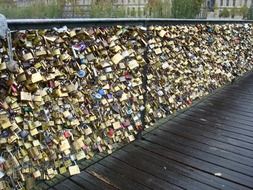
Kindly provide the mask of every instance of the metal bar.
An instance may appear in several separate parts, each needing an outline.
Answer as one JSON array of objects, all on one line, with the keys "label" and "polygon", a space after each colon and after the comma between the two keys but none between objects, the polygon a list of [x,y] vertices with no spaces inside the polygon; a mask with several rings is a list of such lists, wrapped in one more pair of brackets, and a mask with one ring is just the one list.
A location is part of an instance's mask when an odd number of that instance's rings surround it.
[{"label": "metal bar", "polygon": [[142,87],[144,91],[143,96],[143,104],[144,108],[141,112],[141,116],[142,128],[138,131],[137,138],[138,140],[142,139],[142,135],[144,130],[145,130],[146,124],[146,114],[147,96],[147,78],[148,70],[149,60],[148,55],[149,51],[149,47],[148,43],[150,38],[149,31],[148,27],[149,27],[146,21],[144,21],[143,24],[144,28],[145,26],[147,30],[147,37],[145,50],[143,55],[144,61],[145,59],[145,64],[142,71]]},{"label": "metal bar", "polygon": [[9,28],[7,31],[7,36],[8,50],[9,59],[9,63],[13,63],[13,56],[12,45],[12,41],[11,32]]},{"label": "metal bar", "polygon": [[19,19],[7,20],[9,28],[12,30],[36,29],[46,29],[55,27],[59,27],[68,26],[69,28],[80,27],[103,26],[127,25],[143,25],[143,23],[147,23],[149,25],[163,25],[186,24],[215,24],[238,23],[253,23],[253,20],[236,20],[228,19],[224,20],[212,19],[174,19],[152,18],[103,18],[89,19],[78,18],[74,19]]}]

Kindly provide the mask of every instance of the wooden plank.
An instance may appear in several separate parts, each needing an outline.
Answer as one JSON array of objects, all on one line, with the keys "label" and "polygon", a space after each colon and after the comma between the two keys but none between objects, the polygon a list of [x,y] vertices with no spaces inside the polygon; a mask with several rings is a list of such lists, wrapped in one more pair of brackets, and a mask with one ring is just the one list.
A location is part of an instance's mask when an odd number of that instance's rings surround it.
[{"label": "wooden plank", "polygon": [[54,189],[59,190],[71,190],[71,189],[64,181],[60,183],[55,186],[54,185]]},{"label": "wooden plank", "polygon": [[80,177],[80,175],[76,175],[74,176],[73,176],[69,179],[71,180],[75,183],[82,187],[84,189],[94,190],[98,190],[98,188],[89,182]]},{"label": "wooden plank", "polygon": [[87,172],[101,180],[117,188],[118,189],[123,189],[121,190],[128,189],[133,189],[140,190],[151,189],[138,183],[134,181],[127,178],[128,177],[124,175],[120,175],[120,174],[109,169],[99,164],[95,164],[86,169],[86,173]]},{"label": "wooden plank", "polygon": [[[180,190],[182,189],[178,187],[152,175],[145,172],[141,170],[139,170],[134,167],[133,167],[122,161],[113,157],[108,157],[101,161],[100,164],[104,165],[106,167],[110,168],[110,169],[115,171],[118,173],[124,174],[126,175],[133,180],[137,181],[139,183],[149,187],[153,189],[162,189],[166,190],[167,189],[176,190]],[[139,153],[135,154],[139,156]]]},{"label": "wooden plank", "polygon": [[198,118],[203,120],[212,121],[213,123],[222,124],[223,124],[228,127],[231,126],[235,127],[236,128],[243,129],[252,135],[253,130],[251,125],[250,125],[243,123],[239,120],[232,120],[226,116],[222,115],[222,112],[220,115],[214,116],[210,113],[202,114],[202,117],[198,117],[198,114],[194,114],[192,110],[191,112],[185,112],[177,116],[181,118],[187,117],[191,118],[193,117]]},{"label": "wooden plank", "polygon": [[[203,144],[205,144],[212,147],[215,147],[223,149],[227,151],[235,153],[239,155],[244,156],[248,158],[253,158],[253,152],[250,150],[245,149],[223,142],[213,139],[198,135],[199,134],[195,134],[186,128],[184,131],[177,129],[181,127],[177,127],[169,128],[169,126],[165,127],[161,126],[158,130],[162,130],[165,132],[172,133],[179,136],[184,137],[184,138],[199,142]],[[181,124],[180,126],[182,126]]]},{"label": "wooden plank", "polygon": [[103,158],[105,155],[96,154],[91,160],[85,160],[85,159],[80,162],[80,169],[83,170],[87,167],[94,163],[98,162],[99,160],[103,159]]},{"label": "wooden plank", "polygon": [[249,115],[253,114],[252,108],[251,110],[249,107],[243,107],[236,105],[232,105],[229,103],[225,104],[224,101],[220,100],[223,102],[216,101],[218,100],[212,101],[214,100],[207,101],[207,100],[202,102],[201,101],[200,106],[207,107],[212,107],[216,108],[217,111],[221,111],[224,107],[222,106],[226,106],[227,111],[228,110],[231,110],[236,108],[236,111],[240,112],[240,114],[244,114]]},{"label": "wooden plank", "polygon": [[[212,114],[207,112],[203,113],[197,113],[191,112],[187,112],[177,116],[183,119],[186,116],[188,116],[188,118],[197,118],[202,121],[206,122],[208,121],[219,124],[224,124],[226,128],[227,127],[232,126],[235,128],[243,129],[244,130],[252,136],[253,132],[251,125],[245,124],[245,122],[238,119],[236,120],[232,119],[229,117],[222,114],[216,115],[210,115]],[[211,114],[208,116],[206,115]]]},{"label": "wooden plank", "polygon": [[45,180],[45,183],[49,186],[53,186],[59,182],[60,181],[56,178],[58,177],[54,178],[50,180]]},{"label": "wooden plank", "polygon": [[[239,88],[235,86],[229,86],[222,88],[218,90],[217,94],[232,96],[235,96],[236,98],[236,94],[240,93],[245,96],[249,96],[247,95],[251,96],[248,93],[247,91],[250,90],[251,90],[249,93],[252,93],[251,87],[252,89],[252,85],[243,85],[242,84],[241,89],[237,89]],[[242,90],[246,90],[246,93],[244,91]],[[234,91],[232,90],[235,89]]]},{"label": "wooden plank", "polygon": [[213,96],[209,96],[206,100],[211,101],[216,101],[220,103],[225,103],[230,105],[231,102],[236,103],[240,103],[240,102],[244,103],[248,103],[253,104],[253,101],[250,94],[250,96],[241,96],[244,97],[239,100],[238,98],[238,94],[237,93],[233,94],[224,94],[224,92],[219,92],[217,93]]},{"label": "wooden plank", "polygon": [[229,144],[232,144],[237,146],[246,148],[250,150],[253,150],[253,138],[245,136],[240,136],[240,134],[223,132],[207,124],[206,125],[197,123],[197,122],[187,120],[179,118],[175,118],[175,119],[166,123],[169,125],[175,126],[177,125],[185,127],[189,129],[194,130],[194,132],[203,134],[203,136],[219,137],[214,139],[218,139],[222,138],[225,141],[229,142]]},{"label": "wooden plank", "polygon": [[[244,121],[245,121],[249,124],[253,123],[253,121],[252,114],[248,115],[244,115],[240,110],[232,109],[228,108],[223,106],[224,107],[218,106],[203,106],[199,105],[198,107],[206,111],[206,113],[212,113],[212,115],[217,115],[221,113],[223,115],[228,117],[226,118],[230,118],[234,120],[237,119]],[[199,109],[195,109],[190,110],[193,112],[199,111]],[[235,107],[239,107],[237,106],[235,105]]]},{"label": "wooden plank", "polygon": [[57,174],[54,178],[49,180],[45,180],[44,183],[45,185],[50,187],[55,185],[56,184],[57,184],[64,179],[64,176],[60,175],[62,174]]},{"label": "wooden plank", "polygon": [[170,132],[175,132],[180,135],[187,135],[185,136],[193,137],[199,140],[202,139],[203,142],[218,142],[228,146],[235,150],[237,150],[243,153],[247,156],[253,156],[253,151],[250,143],[241,142],[242,145],[240,145],[240,141],[229,138],[227,138],[220,136],[216,135],[216,136],[209,132],[204,130],[200,130],[196,128],[188,127],[186,122],[182,124],[177,123],[177,122],[170,121],[158,128]]},{"label": "wooden plank", "polygon": [[250,180],[248,179],[243,178],[239,177],[237,173],[209,163],[185,155],[176,151],[171,150],[155,144],[152,144],[146,141],[139,141],[134,144],[149,151],[173,160],[176,161],[205,172],[209,174],[214,175],[217,173],[221,173],[221,176],[217,176],[219,177],[242,186],[238,189],[252,189],[253,187],[253,182],[252,177]]},{"label": "wooden plank", "polygon": [[36,188],[32,188],[35,189],[42,190],[50,188],[50,186],[43,182],[39,182],[41,183],[36,184]]},{"label": "wooden plank", "polygon": [[65,176],[61,174],[57,174],[54,179],[57,180],[54,182],[58,183],[62,181],[66,178]]},{"label": "wooden plank", "polygon": [[217,123],[209,120],[204,120],[198,117],[191,117],[186,114],[179,117],[177,117],[173,120],[181,119],[188,122],[194,122],[196,125],[200,126],[204,126],[206,129],[208,125],[209,126],[211,127],[211,130],[216,130],[216,129],[223,133],[223,132],[227,134],[236,134],[238,138],[239,137],[241,136],[241,138],[245,140],[250,140],[248,141],[252,142],[251,140],[253,137],[253,132],[251,135],[248,130],[242,129],[237,127],[231,126],[224,124]]},{"label": "wooden plank", "polygon": [[[220,89],[219,90],[217,93],[218,97],[219,95],[224,96],[224,95],[228,96],[232,96],[236,97],[236,94],[238,98],[238,94],[241,96],[250,98],[250,97],[252,94],[253,93],[251,89],[252,87],[252,85],[247,86],[243,85],[243,86],[240,87],[242,88],[239,88],[235,86],[231,86]],[[250,93],[249,91],[250,89]]]},{"label": "wooden plank", "polygon": [[[224,96],[232,96],[236,97],[237,94],[237,98],[239,94],[241,98],[242,97],[245,97],[250,99],[250,98],[252,94],[253,93],[251,89],[252,87],[252,85],[247,86],[243,85],[244,86],[240,86],[242,87],[240,88],[233,86],[229,86],[219,89],[216,91],[217,97]],[[249,91],[250,89],[250,93]]]},{"label": "wooden plank", "polygon": [[[244,108],[240,106],[234,105],[231,104],[231,102],[228,104],[224,105],[221,103],[216,101],[210,100],[212,101],[208,101],[198,104],[197,110],[198,109],[205,109],[216,110],[216,112],[220,112],[225,109],[229,109],[229,113],[234,113],[240,115],[242,115],[249,118],[246,119],[251,119],[250,117],[252,116],[253,112],[253,111],[247,110]],[[249,105],[248,106],[249,108]],[[227,107],[224,107],[225,106]]]},{"label": "wooden plank", "polygon": [[202,160],[225,168],[239,173],[248,176],[253,177],[253,168],[249,166],[246,166],[237,162],[212,154],[211,153],[202,151],[195,148],[190,147],[185,143],[178,143],[170,139],[171,138],[173,137],[169,136],[160,134],[158,136],[156,132],[156,135],[146,135],[145,138],[148,142],[155,143],[174,150],[194,158]]},{"label": "wooden plank", "polygon": [[115,187],[114,187],[111,185],[107,183],[105,183],[105,182],[90,174],[85,171],[82,171],[80,175],[77,176],[81,177],[84,181],[85,180],[91,183],[92,185],[93,183],[93,186],[99,189],[114,190],[119,189]]},{"label": "wooden plank", "polygon": [[177,118],[183,119],[187,121],[193,121],[202,125],[208,125],[212,126],[213,125],[218,128],[221,129],[226,130],[224,131],[229,131],[247,136],[251,138],[253,137],[253,135],[251,131],[240,128],[238,128],[238,124],[237,126],[234,122],[228,123],[228,122],[226,123],[222,121],[217,121],[217,119],[216,118],[215,123],[213,119],[208,118],[208,119],[209,120],[205,119],[204,120],[198,117],[193,117],[189,115],[186,113],[181,113]]},{"label": "wooden plank", "polygon": [[247,96],[248,94],[248,96],[253,95],[253,93],[251,89],[250,90],[251,85],[247,86],[243,85],[245,86],[235,87],[237,86],[231,86],[227,89],[230,91],[238,94],[239,95],[243,95]]},{"label": "wooden plank", "polygon": [[172,141],[177,141],[175,142],[183,144],[187,147],[191,147],[208,153],[222,157],[232,161],[237,162],[244,165],[252,167],[253,165],[253,159],[248,158],[241,155],[239,155],[235,153],[227,151],[223,149],[207,145],[208,144],[196,141],[186,138],[180,136],[172,133],[169,133],[165,132],[162,130],[160,134],[158,130],[155,130],[144,136],[147,138],[146,136],[151,135],[158,135],[157,133],[162,136],[164,136],[168,139]]},{"label": "wooden plank", "polygon": [[[159,178],[175,185],[184,189],[190,189],[194,190],[205,189],[205,190],[212,189],[217,189],[215,188],[207,185],[199,181],[195,180],[191,176],[184,173],[185,172],[179,172],[181,171],[171,167],[168,167],[168,170],[166,166],[167,165],[165,161],[159,160],[159,158],[155,157],[150,154],[148,155],[153,158],[148,160],[148,156],[146,156],[142,155],[140,151],[136,152],[136,153],[131,155],[127,152],[122,151],[124,150],[120,150],[116,152],[112,156],[119,159],[136,168],[142,170]],[[134,155],[135,155],[139,158],[137,160]]]},{"label": "wooden plank", "polygon": [[56,189],[59,190],[83,190],[83,188],[78,185],[70,180],[68,179],[65,180],[55,186]]},{"label": "wooden plank", "polygon": [[[183,164],[165,157],[158,155],[157,154],[138,147],[140,149],[136,149],[136,147],[132,146],[128,146],[122,150],[126,151],[128,156],[134,155],[138,155],[138,159],[140,154],[144,155],[143,156],[143,159],[151,163],[158,159],[160,163],[163,163],[166,168],[166,169],[175,171],[176,172],[181,173],[184,175],[190,176],[194,181],[199,181],[212,187],[219,189],[227,190],[238,189],[236,188],[235,188],[233,183],[230,182],[204,172],[192,167]],[[118,155],[112,155],[115,156],[118,160],[123,159]],[[187,188],[191,188],[188,186],[184,187]]]},{"label": "wooden plank", "polygon": [[[240,110],[236,110],[236,107],[233,112],[231,109],[232,108],[226,108],[223,106],[224,107],[215,106],[215,112],[213,112],[211,108],[211,110],[207,109],[212,106],[201,106],[200,104],[200,108],[203,110],[206,110],[206,112],[211,114],[211,116],[214,116],[219,114],[219,116],[223,116],[227,119],[229,119],[233,121],[235,120],[239,120],[240,122],[246,124],[244,125],[249,125],[251,127],[253,122],[251,117],[250,116],[246,116],[242,114],[239,113],[241,112]],[[197,111],[199,109],[191,109],[193,110],[189,111],[190,113],[193,112]]]},{"label": "wooden plank", "polygon": [[223,126],[217,125],[213,122],[207,121],[208,120],[202,121],[201,122],[200,118],[190,117],[192,118],[185,118],[183,119],[179,117],[172,119],[172,122],[181,123],[179,124],[186,123],[187,121],[187,126],[197,128],[201,130],[205,130],[216,134],[222,136],[229,137],[234,139],[239,140],[242,142],[252,143],[253,141],[253,136],[248,135],[244,133],[238,133],[237,130],[230,129],[230,130],[225,127],[227,126]]},{"label": "wooden plank", "polygon": [[230,97],[228,96],[220,98],[219,97],[211,96],[201,102],[205,103],[203,102],[208,103],[210,103],[222,106],[222,105],[227,107],[231,107],[230,108],[234,106],[234,105],[238,105],[238,107],[233,107],[239,110],[241,108],[245,109],[241,111],[246,112],[247,112],[251,113],[252,111],[251,107],[247,106],[248,105],[249,105],[249,101],[248,104],[243,103],[245,104],[240,104],[240,102],[235,100],[230,100]]},{"label": "wooden plank", "polygon": [[[250,113],[251,115],[252,111],[252,108],[247,105],[248,106],[239,105],[239,103],[237,104],[231,104],[231,101],[226,100],[226,98],[225,97],[220,99],[214,98],[212,97],[207,99],[200,103],[205,104],[205,106],[216,106],[222,108],[224,108],[221,106],[226,106],[227,110],[228,108],[233,109],[235,109],[242,112],[243,113]],[[237,106],[237,107],[234,106],[238,105]]]}]

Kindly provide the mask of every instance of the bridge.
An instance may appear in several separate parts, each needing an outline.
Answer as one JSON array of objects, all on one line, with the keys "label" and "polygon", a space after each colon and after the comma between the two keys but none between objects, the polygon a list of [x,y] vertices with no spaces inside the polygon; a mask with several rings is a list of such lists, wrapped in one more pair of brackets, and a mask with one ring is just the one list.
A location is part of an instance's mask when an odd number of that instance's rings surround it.
[{"label": "bridge", "polygon": [[189,20],[167,19],[58,19],[32,20],[7,20],[12,33],[13,44],[13,58],[18,66],[16,71],[9,69],[7,39],[0,40],[0,61],[0,119],[1,123],[0,144],[1,157],[0,170],[3,174],[0,185],[16,189],[184,189],[253,189],[253,130],[252,107],[253,30],[252,21],[230,20]]}]

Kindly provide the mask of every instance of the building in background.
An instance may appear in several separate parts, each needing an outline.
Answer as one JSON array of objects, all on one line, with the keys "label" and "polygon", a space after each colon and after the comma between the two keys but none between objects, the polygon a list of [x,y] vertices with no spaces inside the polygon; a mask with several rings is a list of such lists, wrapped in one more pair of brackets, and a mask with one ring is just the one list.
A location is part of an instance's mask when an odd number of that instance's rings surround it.
[{"label": "building in background", "polygon": [[[113,11],[123,11],[125,16],[128,17],[145,17],[145,8],[148,3],[149,0],[113,0],[112,3],[113,7],[114,7]],[[77,0],[67,3],[65,6],[64,15],[62,16],[67,17],[90,17],[90,11],[92,4],[97,3],[100,1],[98,0]]]},{"label": "building in background", "polygon": [[[172,0],[108,0],[107,2],[113,6],[113,12],[121,11],[122,16],[122,10],[124,17],[159,17],[159,14],[163,17],[169,17],[171,10],[171,4]],[[13,0],[17,7],[23,7],[31,5],[34,2],[38,2],[42,3],[49,4],[53,2],[58,3],[63,3],[64,7],[62,16],[66,18],[69,17],[82,17],[87,18],[91,16],[91,10],[93,5],[97,5],[100,3],[104,3],[106,6],[105,0],[65,0],[67,1],[61,0]],[[116,13],[112,15],[118,15]],[[158,15],[153,15],[157,13]]]},{"label": "building in background", "polygon": [[19,7],[21,7],[28,6],[35,2],[43,3],[48,4],[55,2],[56,4],[57,0],[11,0]]},{"label": "building in background", "polygon": [[66,2],[64,7],[63,16],[63,17],[67,18],[72,17],[82,17],[86,18],[90,17],[90,10],[91,6],[94,1],[95,0],[69,0],[71,1]]},{"label": "building in background", "polygon": [[205,17],[208,19],[221,19],[228,18],[241,19],[245,19],[248,13],[249,9],[253,4],[253,0],[205,0],[203,5],[202,8],[201,14],[206,16]]},{"label": "building in background", "polygon": [[118,8],[123,8],[125,13],[126,16],[127,14],[127,17],[146,17],[146,13],[147,14],[145,9],[148,3],[148,0],[114,0],[114,6],[116,6]]},{"label": "building in background", "polygon": [[[60,4],[60,17],[67,18],[81,17],[85,18],[94,17],[161,17],[168,18],[172,17],[172,0],[3,0],[0,2],[6,2],[10,8],[12,6],[21,7],[25,7],[30,5],[35,2],[44,4],[48,5],[54,3],[58,5]],[[246,19],[250,9],[252,11],[251,18],[253,18],[253,0],[203,0],[200,13],[195,18],[208,19],[220,19],[229,18],[242,19]],[[106,6],[110,6],[110,8],[107,7],[106,11],[102,8]],[[103,14],[99,15],[99,13],[104,13],[102,12],[107,12],[107,14]],[[99,4],[103,4],[99,8],[97,7]],[[176,16],[173,13],[174,17],[181,18]]]}]

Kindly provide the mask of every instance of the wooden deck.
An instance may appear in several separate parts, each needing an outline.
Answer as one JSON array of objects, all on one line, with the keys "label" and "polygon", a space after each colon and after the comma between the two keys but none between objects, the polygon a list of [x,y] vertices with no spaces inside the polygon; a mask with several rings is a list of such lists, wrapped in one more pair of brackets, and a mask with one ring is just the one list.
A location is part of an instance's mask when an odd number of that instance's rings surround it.
[{"label": "wooden deck", "polygon": [[162,124],[158,127],[144,135],[144,139],[136,141],[122,148],[111,155],[104,158],[83,170],[81,175],[71,176],[53,186],[48,185],[48,189],[65,190],[79,190],[83,189],[98,190],[111,189],[138,190],[153,189],[180,190],[184,189],[197,190],[212,190],[216,189],[229,190],[253,190],[253,72],[240,80],[217,91],[212,95],[204,99],[193,106],[189,109],[179,114]]}]

